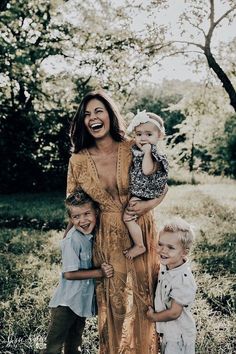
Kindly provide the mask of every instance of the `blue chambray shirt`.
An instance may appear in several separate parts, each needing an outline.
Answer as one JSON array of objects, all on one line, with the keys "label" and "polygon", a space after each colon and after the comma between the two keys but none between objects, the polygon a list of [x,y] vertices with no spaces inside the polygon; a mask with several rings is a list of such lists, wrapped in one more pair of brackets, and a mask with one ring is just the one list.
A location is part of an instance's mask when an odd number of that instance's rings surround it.
[{"label": "blue chambray shirt", "polygon": [[95,287],[93,279],[77,280],[68,280],[64,278],[63,273],[66,272],[92,268],[92,239],[93,235],[84,235],[73,227],[72,228],[61,242],[62,260],[62,272],[59,284],[49,304],[49,307],[54,308],[60,306],[68,306],[73,312],[82,317],[90,317],[95,315],[95,297],[94,291]]}]

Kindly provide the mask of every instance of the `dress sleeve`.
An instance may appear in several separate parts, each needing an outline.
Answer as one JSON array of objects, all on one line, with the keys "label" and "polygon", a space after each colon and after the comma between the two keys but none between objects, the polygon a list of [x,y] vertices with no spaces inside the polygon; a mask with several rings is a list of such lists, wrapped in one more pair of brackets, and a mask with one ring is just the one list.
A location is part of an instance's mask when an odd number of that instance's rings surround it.
[{"label": "dress sleeve", "polygon": [[169,296],[173,299],[179,304],[183,306],[187,306],[192,304],[194,301],[197,287],[192,274],[190,273],[185,273],[178,277],[177,277],[173,285]]},{"label": "dress sleeve", "polygon": [[71,159],[69,161],[67,177],[67,185],[66,194],[67,196],[73,192],[77,186],[76,179],[74,175],[73,165]]}]

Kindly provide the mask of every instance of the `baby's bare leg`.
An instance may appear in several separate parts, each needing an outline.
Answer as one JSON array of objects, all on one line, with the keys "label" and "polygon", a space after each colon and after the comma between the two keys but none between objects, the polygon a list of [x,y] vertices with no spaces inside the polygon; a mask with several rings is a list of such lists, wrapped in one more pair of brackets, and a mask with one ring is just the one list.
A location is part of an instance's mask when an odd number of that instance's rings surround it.
[{"label": "baby's bare leg", "polygon": [[146,251],[146,247],[144,246],[143,239],[142,231],[140,227],[136,222],[135,220],[125,221],[125,213],[124,215],[124,221],[129,231],[131,237],[134,243],[134,246],[129,249],[124,251],[126,258],[131,259],[132,259],[142,254]]}]

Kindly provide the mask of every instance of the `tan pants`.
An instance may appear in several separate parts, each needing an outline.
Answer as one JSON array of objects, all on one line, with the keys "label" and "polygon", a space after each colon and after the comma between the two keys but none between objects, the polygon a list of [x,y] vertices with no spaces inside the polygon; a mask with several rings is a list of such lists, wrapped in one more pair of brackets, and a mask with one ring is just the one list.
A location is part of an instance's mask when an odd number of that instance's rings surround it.
[{"label": "tan pants", "polygon": [[75,314],[69,307],[63,306],[59,306],[56,308],[51,308],[51,322],[49,326],[47,338],[47,346],[43,353],[46,354],[61,354],[62,349],[64,344],[64,354],[79,354],[78,348],[82,343],[82,336],[85,325],[86,317],[81,317]]}]

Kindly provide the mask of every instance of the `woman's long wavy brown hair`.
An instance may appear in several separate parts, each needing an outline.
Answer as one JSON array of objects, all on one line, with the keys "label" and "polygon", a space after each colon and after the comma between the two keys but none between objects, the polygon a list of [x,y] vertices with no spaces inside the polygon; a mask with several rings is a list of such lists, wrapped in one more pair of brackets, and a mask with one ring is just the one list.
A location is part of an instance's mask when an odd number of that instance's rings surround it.
[{"label": "woman's long wavy brown hair", "polygon": [[83,149],[88,147],[94,146],[95,142],[94,138],[90,135],[86,128],[84,123],[85,113],[86,108],[89,101],[93,99],[96,99],[103,103],[108,112],[110,121],[110,134],[113,139],[118,142],[123,141],[124,139],[125,126],[124,121],[116,105],[110,97],[103,91],[99,90],[90,92],[84,96],[73,119],[71,123],[70,132],[70,137],[72,145],[72,152],[77,153]]}]

